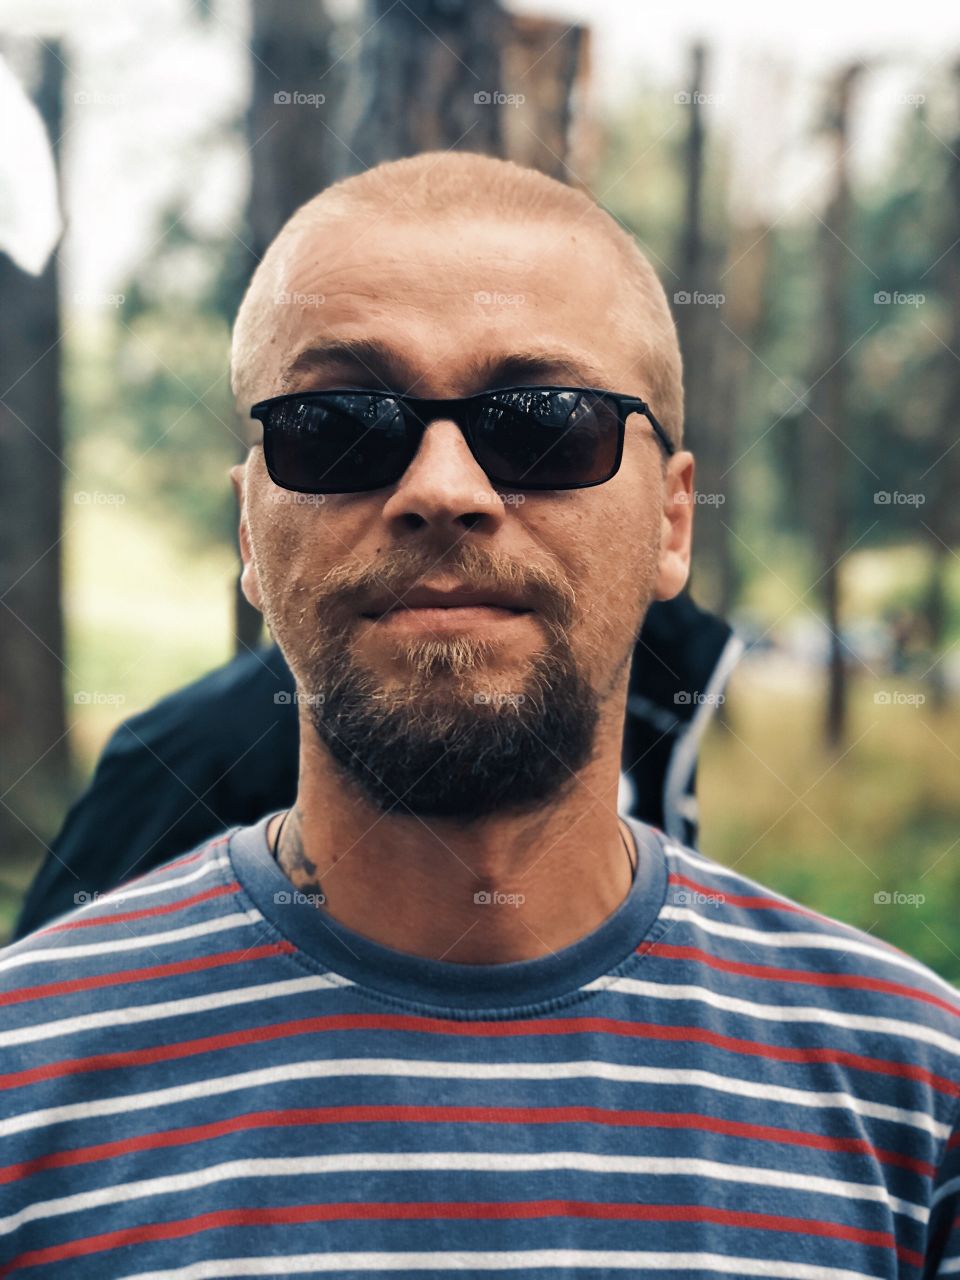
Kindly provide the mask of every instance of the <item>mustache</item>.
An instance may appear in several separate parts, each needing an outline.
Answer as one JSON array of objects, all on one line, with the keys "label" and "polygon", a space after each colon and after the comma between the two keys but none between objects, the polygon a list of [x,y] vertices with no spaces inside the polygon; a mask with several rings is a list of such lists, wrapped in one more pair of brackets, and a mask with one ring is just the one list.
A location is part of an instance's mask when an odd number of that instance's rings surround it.
[{"label": "mustache", "polygon": [[317,614],[329,622],[332,616],[349,614],[356,618],[376,597],[393,596],[399,600],[414,587],[441,574],[455,577],[460,585],[471,589],[515,592],[553,628],[566,633],[576,616],[575,592],[558,572],[544,565],[522,561],[474,543],[462,543],[440,556],[427,554],[420,548],[394,547],[368,565],[358,565],[350,561],[332,567],[316,585],[313,594]]}]

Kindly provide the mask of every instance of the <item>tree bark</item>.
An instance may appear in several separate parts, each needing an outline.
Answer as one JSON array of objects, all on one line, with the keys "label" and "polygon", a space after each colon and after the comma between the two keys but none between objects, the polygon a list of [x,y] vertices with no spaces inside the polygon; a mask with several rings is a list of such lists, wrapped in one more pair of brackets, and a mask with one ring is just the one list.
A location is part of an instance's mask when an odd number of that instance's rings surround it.
[{"label": "tree bark", "polygon": [[[64,630],[61,601],[63,444],[61,418],[61,328],[58,261],[55,253],[39,278],[22,271],[4,254],[0,254],[3,339],[0,343],[0,697],[0,793],[5,797],[0,810],[0,838],[5,858],[36,857],[50,834],[68,779],[70,762],[64,701]],[[62,89],[64,72],[59,43],[49,42],[36,50],[34,98],[56,152],[62,130]]]},{"label": "tree bark", "polygon": [[842,638],[842,567],[848,523],[848,452],[842,439],[849,420],[847,411],[849,381],[848,358],[850,331],[848,312],[851,223],[851,199],[846,154],[849,144],[849,119],[852,90],[863,67],[858,64],[843,70],[834,87],[827,128],[835,158],[833,166],[834,187],[820,230],[821,296],[821,333],[819,372],[815,376],[814,403],[816,414],[809,422],[816,470],[810,488],[810,506],[814,521],[813,533],[820,570],[821,597],[828,629],[827,690],[824,730],[826,744],[833,749],[845,740],[847,724],[847,665]]}]

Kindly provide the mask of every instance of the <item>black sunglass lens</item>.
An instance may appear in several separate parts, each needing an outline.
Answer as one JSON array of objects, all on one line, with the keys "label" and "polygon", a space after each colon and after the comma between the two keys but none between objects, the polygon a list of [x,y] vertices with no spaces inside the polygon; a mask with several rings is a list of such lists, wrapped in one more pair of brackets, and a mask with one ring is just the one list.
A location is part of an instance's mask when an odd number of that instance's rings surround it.
[{"label": "black sunglass lens", "polygon": [[264,447],[268,469],[278,484],[304,492],[346,492],[379,488],[396,480],[409,460],[408,434],[401,409],[395,399],[359,394],[340,394],[285,400],[269,409],[265,424]]},{"label": "black sunglass lens", "polygon": [[531,390],[494,392],[483,403],[473,426],[479,462],[491,477],[504,484],[549,488],[573,487],[603,482],[614,473],[619,445],[619,416],[613,403],[587,390]]}]

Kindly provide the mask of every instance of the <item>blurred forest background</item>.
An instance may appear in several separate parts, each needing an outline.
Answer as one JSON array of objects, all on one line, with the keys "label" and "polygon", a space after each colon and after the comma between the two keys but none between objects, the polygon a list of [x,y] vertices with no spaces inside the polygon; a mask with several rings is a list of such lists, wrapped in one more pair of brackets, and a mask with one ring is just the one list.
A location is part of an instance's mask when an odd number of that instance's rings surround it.
[{"label": "blurred forest background", "polygon": [[511,157],[590,190],[651,256],[674,307],[686,362],[687,438],[698,459],[694,599],[734,621],[747,646],[704,745],[699,775],[702,850],[817,908],[892,941],[960,983],[960,27],[948,7],[901,17],[926,35],[823,33],[817,48],[753,29],[736,4],[730,34],[612,0],[504,5],[495,0],[161,0],[131,9],[85,6],[83,28],[64,3],[7,3],[0,55],[37,106],[54,147],[66,232],[39,276],[0,252],[0,718],[0,940],[38,863],[116,723],[258,640],[259,620],[238,599],[235,511],[226,468],[244,453],[226,378],[230,323],[256,260],[290,211],[330,181],[378,162],[431,147],[457,147]]}]

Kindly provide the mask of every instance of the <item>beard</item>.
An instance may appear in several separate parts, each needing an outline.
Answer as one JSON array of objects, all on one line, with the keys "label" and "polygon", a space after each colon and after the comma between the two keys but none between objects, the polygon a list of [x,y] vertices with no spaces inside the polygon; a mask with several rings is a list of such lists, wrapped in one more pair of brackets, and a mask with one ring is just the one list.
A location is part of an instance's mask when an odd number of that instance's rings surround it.
[{"label": "beard", "polygon": [[489,661],[504,650],[502,644],[468,633],[425,638],[395,635],[390,678],[374,673],[353,650],[351,631],[372,589],[385,587],[400,597],[436,564],[402,549],[365,574],[343,566],[328,573],[314,600],[315,633],[295,668],[302,711],[342,777],[378,812],[472,822],[497,814],[528,812],[564,795],[594,754],[601,700],[578,662],[567,637],[574,612],[572,591],[543,568],[510,562],[467,543],[444,566],[475,587],[518,587],[536,611],[533,621],[544,629],[544,643],[532,652],[524,678],[495,676]]}]

